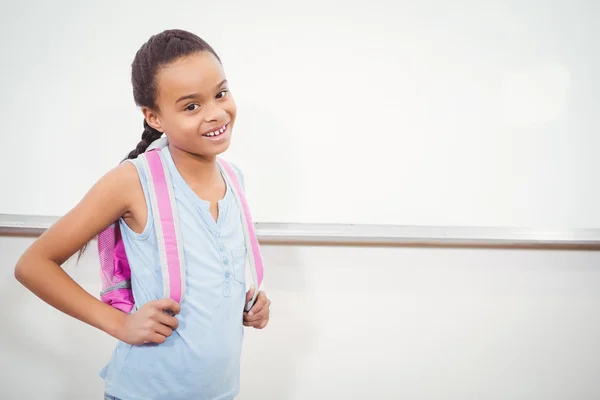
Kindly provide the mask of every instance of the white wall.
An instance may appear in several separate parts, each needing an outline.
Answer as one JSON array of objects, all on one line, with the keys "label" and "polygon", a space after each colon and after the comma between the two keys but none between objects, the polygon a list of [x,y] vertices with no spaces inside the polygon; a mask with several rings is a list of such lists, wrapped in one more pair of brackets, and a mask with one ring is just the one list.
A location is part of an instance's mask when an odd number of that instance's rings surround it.
[{"label": "white wall", "polygon": [[[0,148],[27,151],[6,151],[0,159],[0,180],[9,196],[0,196],[0,213],[60,216],[73,207],[95,181],[121,160],[140,141],[142,116],[133,104],[129,69],[136,51],[152,34],[175,27],[194,31],[214,46],[222,58],[238,110],[234,138],[226,156],[244,169],[255,222],[287,222],[553,228],[600,228],[600,187],[588,183],[600,180],[599,136],[600,53],[598,49],[600,2],[589,0],[515,0],[493,1],[459,0],[345,0],[341,7],[338,0],[271,1],[178,1],[176,6],[161,0],[95,1],[11,1],[0,11],[1,93],[5,99],[0,110],[4,135],[0,135]],[[18,175],[11,172],[16,164],[21,165]]]},{"label": "white wall", "polygon": [[[269,295],[273,299],[271,324],[265,331],[248,331],[243,360],[242,400],[371,399],[600,399],[600,312],[600,252],[519,250],[265,246],[263,252],[268,265]],[[96,374],[109,357],[114,342],[104,334],[59,314],[19,286],[13,277],[13,265],[32,238],[0,237],[0,399],[101,399],[102,382]],[[67,268],[89,291],[98,291],[96,264],[92,250],[79,266]]]}]

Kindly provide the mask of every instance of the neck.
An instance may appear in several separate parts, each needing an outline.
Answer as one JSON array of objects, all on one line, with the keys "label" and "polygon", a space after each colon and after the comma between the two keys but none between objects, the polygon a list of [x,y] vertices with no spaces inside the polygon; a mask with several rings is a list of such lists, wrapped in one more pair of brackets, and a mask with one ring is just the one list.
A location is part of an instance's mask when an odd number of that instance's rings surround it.
[{"label": "neck", "polygon": [[182,177],[188,182],[202,184],[209,184],[217,180],[221,179],[220,171],[217,165],[217,160],[216,156],[207,157],[194,154],[185,151],[174,147],[169,144],[169,150],[173,159],[174,163]]}]

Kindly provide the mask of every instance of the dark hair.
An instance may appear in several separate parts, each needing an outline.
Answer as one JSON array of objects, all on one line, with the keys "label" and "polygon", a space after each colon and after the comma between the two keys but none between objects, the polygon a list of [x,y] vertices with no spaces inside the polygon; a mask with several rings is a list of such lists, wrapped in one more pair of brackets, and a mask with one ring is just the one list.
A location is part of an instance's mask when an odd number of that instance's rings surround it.
[{"label": "dark hair", "polygon": [[[131,81],[133,88],[133,97],[137,106],[157,110],[156,99],[157,92],[156,75],[159,69],[181,58],[195,53],[207,51],[211,53],[221,62],[219,57],[211,46],[195,34],[182,30],[173,29],[164,31],[153,36],[139,48],[132,63]],[[141,137],[141,141],[137,144],[136,148],[127,155],[126,159],[134,159],[145,152],[152,142],[160,138],[162,133],[150,126],[144,118],[143,124],[144,130]],[[86,244],[79,252],[77,259],[79,261],[89,244]],[[118,222],[114,222],[118,230]]]},{"label": "dark hair", "polygon": [[[156,100],[157,91],[156,82],[156,72],[164,66],[190,54],[206,51],[211,53],[220,61],[219,57],[211,46],[195,34],[182,30],[167,30],[151,37],[136,53],[132,66],[132,76],[133,96],[137,106],[157,109]],[[144,118],[144,130],[140,141],[135,148],[128,154],[127,159],[134,159],[144,152],[153,141],[161,137],[162,133],[150,126]]]}]

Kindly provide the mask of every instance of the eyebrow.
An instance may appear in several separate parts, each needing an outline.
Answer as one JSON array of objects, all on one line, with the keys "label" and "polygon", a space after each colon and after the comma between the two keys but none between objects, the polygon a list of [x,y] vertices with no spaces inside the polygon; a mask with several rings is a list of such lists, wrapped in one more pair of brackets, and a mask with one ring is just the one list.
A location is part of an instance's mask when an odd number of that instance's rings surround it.
[{"label": "eyebrow", "polygon": [[[193,93],[179,97],[175,103],[177,104],[178,103],[181,101],[185,100],[194,99],[201,96],[201,94],[199,93]],[[216,84],[216,89],[217,89],[224,85],[228,81],[225,79],[222,81],[217,85]]]}]

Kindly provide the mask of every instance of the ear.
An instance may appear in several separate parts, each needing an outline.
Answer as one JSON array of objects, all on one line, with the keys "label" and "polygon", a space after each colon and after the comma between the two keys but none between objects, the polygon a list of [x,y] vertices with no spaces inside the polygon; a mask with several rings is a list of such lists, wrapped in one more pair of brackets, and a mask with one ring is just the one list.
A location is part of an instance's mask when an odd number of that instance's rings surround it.
[{"label": "ear", "polygon": [[146,107],[143,107],[142,110],[144,117],[149,125],[153,128],[162,133],[164,133],[164,129],[162,127],[158,113]]}]

